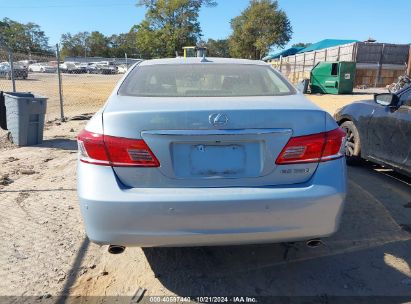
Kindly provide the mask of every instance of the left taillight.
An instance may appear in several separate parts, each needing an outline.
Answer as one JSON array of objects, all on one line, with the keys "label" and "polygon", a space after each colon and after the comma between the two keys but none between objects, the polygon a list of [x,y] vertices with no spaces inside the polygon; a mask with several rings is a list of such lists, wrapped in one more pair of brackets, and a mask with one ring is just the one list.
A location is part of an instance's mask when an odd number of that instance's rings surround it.
[{"label": "left taillight", "polygon": [[80,157],[80,161],[87,163],[98,165],[126,167],[159,167],[160,163],[143,139],[133,139],[111,136],[90,132],[86,130],[82,130],[77,137]]}]

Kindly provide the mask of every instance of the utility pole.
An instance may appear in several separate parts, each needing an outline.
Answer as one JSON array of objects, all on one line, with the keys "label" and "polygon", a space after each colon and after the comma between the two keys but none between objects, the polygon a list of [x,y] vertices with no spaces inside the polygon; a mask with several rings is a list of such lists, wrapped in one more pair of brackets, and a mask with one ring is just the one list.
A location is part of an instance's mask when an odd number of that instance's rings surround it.
[{"label": "utility pole", "polygon": [[59,90],[60,108],[60,117],[62,122],[66,121],[65,120],[64,116],[63,99],[62,86],[62,82],[60,66],[60,55],[59,46],[60,45],[56,44],[57,66],[58,80]]},{"label": "utility pole", "polygon": [[9,56],[10,72],[10,78],[12,82],[12,86],[13,92],[16,92],[15,77],[14,70],[13,55],[11,49],[8,49]]},{"label": "utility pole", "polygon": [[32,56],[30,47],[27,47],[28,52],[29,56],[29,60],[32,60]]}]

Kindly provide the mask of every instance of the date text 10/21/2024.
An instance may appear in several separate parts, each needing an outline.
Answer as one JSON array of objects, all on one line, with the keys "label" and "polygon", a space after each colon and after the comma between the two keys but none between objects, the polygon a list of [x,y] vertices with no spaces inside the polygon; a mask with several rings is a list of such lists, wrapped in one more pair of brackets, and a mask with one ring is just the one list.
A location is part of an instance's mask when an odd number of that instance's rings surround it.
[{"label": "date text 10/21/2024", "polygon": [[255,297],[240,296],[235,296],[229,297],[221,296],[223,297],[215,296],[206,296],[190,297],[168,296],[149,296],[149,303],[190,303],[193,301],[200,303],[257,303],[258,301]]}]

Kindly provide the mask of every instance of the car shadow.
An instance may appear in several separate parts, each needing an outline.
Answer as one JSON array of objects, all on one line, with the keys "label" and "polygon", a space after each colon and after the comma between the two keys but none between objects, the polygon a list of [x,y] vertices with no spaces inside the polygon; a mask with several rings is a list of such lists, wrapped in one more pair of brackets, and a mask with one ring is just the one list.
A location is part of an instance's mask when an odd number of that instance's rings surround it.
[{"label": "car shadow", "polygon": [[[351,95],[370,95],[379,94],[385,91],[366,91],[362,92],[358,91],[355,91],[350,94]],[[387,91],[388,93],[388,90]]]},{"label": "car shadow", "polygon": [[[390,169],[385,168],[377,164],[368,161],[364,161],[358,166],[368,170],[372,170],[379,173],[381,175],[388,177],[392,179],[406,184],[411,185],[411,176],[408,176]],[[383,181],[387,181],[390,179],[386,179]]]},{"label": "car shadow", "polygon": [[77,141],[74,139],[58,138],[54,138],[56,139],[49,139],[43,140],[43,143],[38,145],[33,146],[33,147],[42,148],[49,148],[65,150],[72,151],[77,151]]},{"label": "car shadow", "polygon": [[31,76],[30,74],[28,78],[24,79],[18,78],[20,79],[14,79],[17,81],[15,82],[24,81],[36,82],[41,80],[34,78],[29,77]]},{"label": "car shadow", "polygon": [[[325,245],[317,248],[308,248],[304,242],[238,246],[175,248],[144,248],[143,251],[155,276],[165,288],[180,296],[251,296],[260,298],[260,303],[290,303],[290,298],[271,298],[275,296],[311,296],[300,300],[305,303],[329,303],[322,298],[337,295],[345,297],[333,302],[346,303],[351,299],[346,296],[369,296],[357,300],[364,303],[375,302],[370,296],[386,295],[411,297],[411,291],[406,280],[411,262],[411,233],[402,228],[401,224],[411,223],[411,208],[403,208],[407,203],[411,202],[411,187],[368,166],[349,168],[348,194],[340,228],[336,234],[324,240]],[[400,303],[404,299],[390,298],[378,298],[378,303]]]}]

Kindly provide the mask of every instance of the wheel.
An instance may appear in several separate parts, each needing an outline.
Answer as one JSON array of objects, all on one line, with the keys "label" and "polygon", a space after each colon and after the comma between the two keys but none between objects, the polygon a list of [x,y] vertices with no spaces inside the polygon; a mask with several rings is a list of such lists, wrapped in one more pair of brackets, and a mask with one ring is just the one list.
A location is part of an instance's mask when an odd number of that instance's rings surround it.
[{"label": "wheel", "polygon": [[346,132],[346,139],[345,148],[346,160],[348,165],[355,165],[359,163],[361,159],[360,138],[359,133],[356,127],[352,121],[346,121],[341,124],[341,128]]}]

